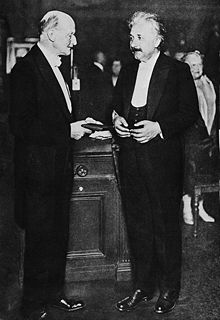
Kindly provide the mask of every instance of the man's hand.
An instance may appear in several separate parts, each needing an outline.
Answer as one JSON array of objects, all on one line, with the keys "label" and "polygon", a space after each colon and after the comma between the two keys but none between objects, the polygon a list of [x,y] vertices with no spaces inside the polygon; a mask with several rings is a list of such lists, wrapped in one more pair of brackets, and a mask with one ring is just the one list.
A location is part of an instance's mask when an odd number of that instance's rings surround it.
[{"label": "man's hand", "polygon": [[99,124],[103,124],[103,123],[94,119],[90,117],[88,117],[85,119],[85,123],[90,123]]},{"label": "man's hand", "polygon": [[128,124],[126,120],[122,117],[118,115],[116,116],[115,116],[113,121],[114,125],[114,127],[118,135],[123,138],[130,137],[131,135],[131,134],[128,128]]},{"label": "man's hand", "polygon": [[73,139],[77,140],[81,139],[85,134],[91,134],[92,132],[92,131],[86,128],[84,128],[81,126],[82,124],[91,123],[102,124],[102,122],[95,120],[92,118],[89,117],[84,120],[79,121],[72,123],[71,124],[71,138],[75,138]]},{"label": "man's hand", "polygon": [[82,121],[78,121],[71,123],[71,138],[75,138],[73,139],[77,140],[81,139],[85,134],[91,134],[92,131],[88,129],[82,127],[81,125],[86,123],[86,121],[84,120],[80,120]]},{"label": "man's hand", "polygon": [[95,139],[99,140],[103,140],[112,138],[112,135],[110,131],[106,130],[102,131],[96,131],[92,133],[89,137]]},{"label": "man's hand", "polygon": [[146,120],[144,120],[135,124],[134,127],[138,127],[141,126],[141,128],[137,129],[131,129],[130,131],[133,138],[140,143],[145,143],[149,141],[155,137],[159,134],[161,134],[161,130],[159,125],[158,122],[154,122]]}]

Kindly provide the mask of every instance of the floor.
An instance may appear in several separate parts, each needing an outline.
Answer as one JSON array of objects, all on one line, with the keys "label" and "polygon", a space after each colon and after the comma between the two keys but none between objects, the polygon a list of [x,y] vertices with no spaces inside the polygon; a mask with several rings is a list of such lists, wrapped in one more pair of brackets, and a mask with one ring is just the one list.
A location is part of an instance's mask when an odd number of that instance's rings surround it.
[{"label": "floor", "polygon": [[[174,311],[166,315],[156,315],[153,310],[157,297],[156,295],[152,301],[143,304],[133,312],[127,313],[121,313],[116,310],[114,306],[117,301],[130,293],[130,282],[122,282],[118,283],[111,280],[96,281],[67,284],[67,294],[70,296],[77,296],[83,299],[86,304],[86,309],[68,314],[50,309],[51,317],[56,320],[116,320],[120,319],[125,320],[155,320],[159,319],[182,320],[220,320],[220,314],[220,231],[219,201],[218,194],[214,193],[206,196],[205,201],[206,208],[211,215],[215,217],[216,223],[205,223],[200,218],[199,223],[198,238],[193,238],[193,226],[188,226],[183,224],[183,254],[182,277],[182,288],[179,301]],[[0,151],[0,320],[20,320],[18,310],[21,293],[20,284],[21,273],[19,275],[19,256],[21,241],[21,235],[13,221],[13,195],[12,172],[12,162],[9,156],[11,150],[7,146],[3,140],[0,149],[5,152]]]},{"label": "floor", "polygon": [[[177,306],[171,314],[163,315],[156,315],[153,310],[158,295],[150,302],[142,304],[139,308],[132,312],[128,313],[121,313],[116,310],[114,306],[118,300],[130,294],[130,282],[125,282],[117,283],[113,281],[97,281],[86,283],[76,284],[69,284],[68,289],[70,296],[76,294],[84,299],[87,305],[86,310],[76,312],[70,315],[65,315],[56,313],[52,313],[55,319],[100,320],[117,320],[121,319],[128,320],[155,320],[159,319],[182,320],[220,320],[220,274],[219,229],[219,221],[213,224],[209,224],[199,221],[199,236],[196,240],[192,235],[193,227],[183,225],[183,257],[182,288],[180,298]],[[208,200],[212,205],[213,210],[209,210],[210,214],[216,217],[216,211],[213,205],[218,203],[217,198],[213,194]]]}]

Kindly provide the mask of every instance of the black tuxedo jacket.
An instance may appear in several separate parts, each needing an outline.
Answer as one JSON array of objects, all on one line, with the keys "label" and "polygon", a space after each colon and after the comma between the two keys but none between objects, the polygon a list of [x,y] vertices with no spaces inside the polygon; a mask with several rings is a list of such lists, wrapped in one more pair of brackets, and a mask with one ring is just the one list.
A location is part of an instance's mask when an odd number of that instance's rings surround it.
[{"label": "black tuxedo jacket", "polygon": [[[172,194],[173,191],[181,182],[183,167],[183,134],[186,128],[190,127],[196,120],[199,115],[198,101],[195,86],[189,68],[186,64],[175,60],[161,53],[154,67],[149,86],[147,101],[147,113],[146,120],[157,121],[161,128],[163,139],[158,135],[150,141],[144,144],[139,144],[138,152],[137,156],[140,158],[143,175],[146,168],[145,164],[147,160],[151,171],[146,174],[154,178],[154,184]],[[115,92],[113,100],[113,109],[121,116],[128,120],[129,109],[131,108],[131,101],[138,69],[139,62],[135,61],[127,65],[122,68],[115,88]],[[121,160],[124,153],[124,161],[127,162],[127,156],[126,149],[130,148],[134,145],[129,138],[119,138],[119,142],[121,151]]]},{"label": "black tuxedo jacket", "polygon": [[[155,65],[151,78],[148,91],[147,104],[147,120],[158,121],[165,139],[180,133],[195,122],[199,114],[197,94],[193,80],[188,66],[161,53]],[[117,82],[113,106],[116,111],[127,119],[130,106],[139,64],[137,60],[122,69]]]},{"label": "black tuxedo jacket", "polygon": [[[131,138],[120,138],[119,167],[121,182],[121,192],[125,210],[124,211],[131,256],[133,266],[134,286],[147,291],[155,290],[155,276],[157,275],[161,292],[168,289],[179,291],[180,285],[181,263],[180,203],[182,198],[183,180],[183,154],[182,135],[186,128],[192,125],[199,115],[199,111],[196,91],[189,67],[185,64],[172,59],[161,53],[154,67],[149,85],[146,109],[146,120],[157,121],[161,128],[163,139],[159,134],[151,140],[142,144]],[[128,120],[128,116],[138,68],[138,62],[136,61],[121,69],[116,86],[113,106],[117,113]]]},{"label": "black tuxedo jacket", "polygon": [[26,56],[17,63],[12,71],[11,78],[11,97],[10,120],[11,129],[16,138],[28,144],[51,145],[68,144],[70,140],[70,122],[72,122],[72,117],[67,107],[65,99],[61,88],[49,64],[40,49],[35,45]]},{"label": "black tuxedo jacket", "polygon": [[70,124],[73,120],[68,108],[61,88],[47,60],[36,44],[26,56],[19,61],[12,70],[11,77],[11,95],[9,121],[11,131],[15,137],[15,149],[14,153],[15,163],[15,214],[17,222],[23,226],[26,214],[28,210],[26,202],[26,190],[37,192],[43,194],[55,194],[60,191],[67,181],[63,178],[67,173],[67,169],[71,167],[70,146]]}]

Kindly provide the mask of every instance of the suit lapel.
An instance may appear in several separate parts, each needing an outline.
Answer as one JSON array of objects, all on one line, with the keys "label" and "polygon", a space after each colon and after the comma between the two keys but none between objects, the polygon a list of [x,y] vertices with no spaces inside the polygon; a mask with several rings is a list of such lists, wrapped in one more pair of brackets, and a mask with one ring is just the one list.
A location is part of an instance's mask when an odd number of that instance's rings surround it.
[{"label": "suit lapel", "polygon": [[135,60],[131,65],[129,72],[127,76],[126,87],[124,100],[125,102],[124,107],[125,105],[125,117],[127,118],[129,111],[131,103],[131,101],[134,89],[135,83],[136,80],[139,63],[139,61]]},{"label": "suit lapel", "polygon": [[37,65],[41,75],[45,82],[45,86],[49,87],[48,88],[48,94],[49,94],[53,95],[54,99],[56,99],[58,105],[67,118],[71,119],[71,114],[67,106],[66,101],[61,88],[57,79],[51,67],[43,54],[40,49],[36,46],[34,46],[32,50],[33,50],[33,54],[36,64]]},{"label": "suit lapel", "polygon": [[147,106],[147,119],[150,120],[152,119],[155,112],[159,104],[159,102],[163,93],[170,67],[169,63],[167,63],[166,56],[162,53],[161,53],[155,65],[151,78],[148,91]]}]

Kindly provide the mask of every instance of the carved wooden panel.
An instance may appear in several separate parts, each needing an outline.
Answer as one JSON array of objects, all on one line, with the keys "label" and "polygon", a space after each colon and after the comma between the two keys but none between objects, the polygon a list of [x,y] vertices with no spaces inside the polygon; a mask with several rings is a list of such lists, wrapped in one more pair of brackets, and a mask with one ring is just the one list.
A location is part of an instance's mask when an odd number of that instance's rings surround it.
[{"label": "carved wooden panel", "polygon": [[117,182],[114,171],[114,166],[110,142],[96,142],[84,139],[75,149],[74,160],[74,169],[75,177],[73,183],[73,188],[70,213],[70,229],[69,248],[67,264],[67,280],[88,280],[106,278],[116,278],[117,269],[119,261],[120,243],[120,212],[121,208],[120,203],[120,197]]},{"label": "carved wooden panel", "polygon": [[87,255],[97,257],[105,257],[105,238],[104,229],[105,225],[104,204],[104,193],[94,193],[90,194],[81,196],[75,195],[72,201],[70,224],[70,229],[75,232],[71,232],[72,235],[69,242],[69,251],[71,255],[77,258],[77,256],[82,257]]}]

